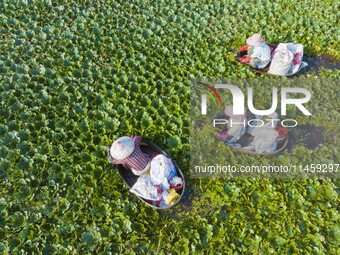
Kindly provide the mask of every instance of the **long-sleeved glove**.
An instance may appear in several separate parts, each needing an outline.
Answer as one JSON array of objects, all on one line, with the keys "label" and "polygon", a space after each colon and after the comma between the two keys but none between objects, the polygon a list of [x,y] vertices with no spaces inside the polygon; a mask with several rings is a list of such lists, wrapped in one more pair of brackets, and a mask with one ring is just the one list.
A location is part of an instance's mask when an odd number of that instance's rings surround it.
[{"label": "long-sleeved glove", "polygon": [[249,45],[246,45],[242,47],[239,51],[240,52],[246,52],[248,49]]},{"label": "long-sleeved glove", "polygon": [[243,63],[249,63],[251,59],[251,57],[247,56],[239,58],[239,61]]}]

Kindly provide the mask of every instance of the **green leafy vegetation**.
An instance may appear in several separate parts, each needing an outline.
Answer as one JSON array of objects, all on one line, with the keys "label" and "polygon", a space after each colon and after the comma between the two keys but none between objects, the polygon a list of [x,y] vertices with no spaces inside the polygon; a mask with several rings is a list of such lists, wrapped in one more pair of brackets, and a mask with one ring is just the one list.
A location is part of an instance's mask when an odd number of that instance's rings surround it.
[{"label": "green leafy vegetation", "polygon": [[[297,166],[301,165],[304,166],[315,163],[333,164],[339,161],[337,145],[339,142],[339,120],[340,114],[336,109],[340,108],[340,102],[336,98],[335,91],[340,91],[338,87],[339,79],[329,78],[324,78],[320,79],[300,77],[296,78],[276,80],[275,88],[278,88],[278,102],[276,111],[278,115],[279,122],[286,120],[292,119],[297,122],[297,126],[293,128],[288,128],[289,150],[286,150],[283,155],[272,157],[266,157],[243,154],[228,147],[221,141],[215,138],[220,129],[214,128],[211,119],[216,113],[224,109],[224,107],[218,107],[209,97],[207,105],[207,116],[201,115],[201,92],[194,83],[192,87],[192,102],[191,115],[193,122],[190,141],[192,146],[191,153],[193,166],[221,166],[230,164],[238,167],[250,165],[254,165]],[[243,90],[245,97],[245,105],[247,105],[247,88],[251,87],[254,93],[253,98],[255,109],[269,109],[272,104],[272,89],[273,79],[269,78],[263,78],[261,79],[221,79],[218,81],[211,81],[211,84],[221,83],[226,84],[232,84]],[[311,116],[305,115],[295,106],[291,105],[287,106],[287,115],[281,115],[281,95],[280,88],[288,88],[295,87],[308,89],[312,95],[311,100],[303,105],[311,112]],[[232,94],[226,89],[218,89],[225,105],[232,105]],[[332,173],[323,173],[318,176],[339,177],[339,173],[332,171]],[[311,134],[312,128],[303,129],[307,123],[310,127],[321,128],[321,130]],[[322,136],[327,136],[326,142],[321,139],[321,142],[312,146],[312,139],[318,141]],[[316,177],[312,172],[304,171],[303,176]],[[289,98],[299,98],[302,96],[298,94],[289,93]],[[305,136],[313,136],[308,140],[304,139]],[[205,173],[198,173],[197,176],[205,176]],[[228,174],[222,172],[220,175],[224,176],[228,176]],[[300,172],[300,168],[296,167],[297,171]],[[192,167],[192,173],[194,173],[194,167]],[[257,118],[254,116],[248,119]],[[289,121],[286,124],[290,126]],[[219,128],[224,127],[221,124]],[[327,86],[327,90],[323,89]]]},{"label": "green leafy vegetation", "polygon": [[[335,1],[311,1],[303,4],[299,1],[187,1],[183,0],[79,1],[67,1],[1,0],[0,5],[0,240],[0,254],[215,254],[339,254],[339,179],[210,179],[189,179],[189,147],[190,103],[189,86],[191,77],[220,77],[253,78],[257,76],[248,69],[238,64],[229,49],[238,49],[252,33],[259,32],[270,42],[291,41],[304,44],[307,56],[328,54],[339,60],[338,15],[339,3]],[[107,159],[105,147],[121,135],[140,135],[166,149],[186,174],[187,192],[180,205],[166,211],[157,211],[143,204],[129,192]],[[330,118],[333,124],[339,120],[335,105],[338,92],[326,87],[317,87],[320,96],[315,106],[315,124]],[[282,162],[317,156],[317,152],[301,147],[281,157]],[[335,141],[317,150],[339,164],[338,136]],[[308,77],[338,77],[339,70],[323,69],[321,73],[311,71],[301,74]],[[229,149],[234,161],[243,159]],[[324,90],[329,95],[333,94],[331,99],[323,97]],[[316,109],[326,109],[331,111],[320,112]],[[264,157],[258,161],[270,161]]]}]

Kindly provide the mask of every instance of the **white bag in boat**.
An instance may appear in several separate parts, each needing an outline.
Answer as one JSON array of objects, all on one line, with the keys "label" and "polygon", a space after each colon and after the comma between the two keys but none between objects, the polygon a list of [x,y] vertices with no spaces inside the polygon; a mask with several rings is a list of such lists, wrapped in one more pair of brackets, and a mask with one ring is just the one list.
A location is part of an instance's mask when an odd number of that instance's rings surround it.
[{"label": "white bag in boat", "polygon": [[150,174],[151,176],[151,181],[153,185],[160,185],[163,190],[168,190],[170,186],[168,180],[176,176],[176,169],[171,159],[161,154],[158,155],[152,159],[151,164]]},{"label": "white bag in boat", "polygon": [[289,50],[288,45],[289,44],[284,43],[280,43],[276,49],[274,51],[272,55],[272,59],[268,73],[270,74],[281,75],[283,76],[288,74],[291,70],[293,62],[294,57],[293,53]]},{"label": "white bag in boat", "polygon": [[[256,121],[254,121],[252,122],[252,126],[250,126],[247,128],[247,132],[253,136],[256,136],[257,132],[261,130],[270,129],[275,129],[276,126],[278,122],[278,115],[275,111],[274,113],[264,116],[260,115],[256,115]],[[259,126],[261,127],[253,127],[255,126]],[[263,123],[263,125],[261,126],[260,125]]]},{"label": "white bag in boat", "polygon": [[276,139],[278,136],[278,132],[274,129],[262,129],[257,132],[255,137],[254,138],[253,144],[257,153],[270,152],[272,152],[276,150],[276,146],[277,144]]},{"label": "white bag in boat", "polygon": [[158,188],[152,184],[151,179],[152,178],[148,175],[141,175],[137,180],[135,184],[131,187],[130,192],[131,192],[142,198],[154,201],[158,201],[158,200],[162,199],[162,195],[158,193]]},{"label": "white bag in boat", "polygon": [[294,57],[292,63],[291,69],[289,73],[296,73],[299,69],[300,65],[302,65],[304,67],[308,65],[307,63],[303,62],[302,62],[304,50],[303,45],[301,44],[288,43],[287,46],[288,48],[292,53]]}]

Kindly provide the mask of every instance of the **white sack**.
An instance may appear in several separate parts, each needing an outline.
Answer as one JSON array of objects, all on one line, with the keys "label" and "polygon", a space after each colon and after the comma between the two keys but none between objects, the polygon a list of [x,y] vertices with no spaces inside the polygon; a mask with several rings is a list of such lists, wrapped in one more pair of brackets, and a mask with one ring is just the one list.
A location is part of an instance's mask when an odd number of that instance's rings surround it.
[{"label": "white sack", "polygon": [[272,129],[263,129],[258,131],[254,139],[253,144],[257,153],[270,152],[271,152],[276,150],[276,143],[277,145],[276,138],[278,137],[278,133],[276,130]]},{"label": "white sack", "polygon": [[151,181],[153,185],[160,185],[163,190],[168,190],[170,186],[168,180],[176,176],[176,170],[174,165],[170,158],[169,158],[162,154],[158,155],[152,159],[151,164],[151,168],[150,173],[151,177]]},{"label": "white sack", "polygon": [[136,183],[131,187],[130,191],[138,196],[142,197],[142,198],[154,201],[160,200],[162,198],[162,194],[158,194],[157,187],[154,186],[151,181],[151,177],[148,175],[143,175],[138,178]]},{"label": "white sack", "polygon": [[283,76],[288,74],[291,70],[292,64],[294,57],[293,53],[289,50],[288,45],[289,44],[280,43],[276,49],[274,50],[272,59],[268,73],[270,74],[281,75]]}]

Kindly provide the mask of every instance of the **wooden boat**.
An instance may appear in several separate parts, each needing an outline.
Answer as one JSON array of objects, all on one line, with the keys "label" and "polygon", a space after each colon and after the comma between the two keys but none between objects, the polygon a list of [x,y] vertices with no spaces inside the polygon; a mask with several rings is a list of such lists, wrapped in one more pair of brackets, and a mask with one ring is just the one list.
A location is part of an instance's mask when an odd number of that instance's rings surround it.
[{"label": "wooden boat", "polygon": [[[233,147],[225,141],[219,137],[214,136],[216,137],[215,138],[222,141],[228,146],[232,148],[232,149],[241,153],[252,155],[256,156],[257,155],[269,156],[278,154],[284,151],[284,150],[287,146],[289,141],[289,134],[287,131],[287,134],[277,142],[277,147],[275,151],[271,152],[258,153],[254,151],[247,150]],[[238,143],[242,147],[244,147],[248,145],[253,141],[254,137],[247,132],[246,132],[234,143]],[[211,120],[218,118],[219,119],[229,119],[229,116],[224,113],[224,109],[212,117]],[[246,110],[246,116],[247,120],[256,118],[255,115],[248,110]],[[220,127],[213,127],[209,126],[211,129],[218,133],[222,131],[228,131],[224,128]],[[281,128],[281,125],[276,126]]]},{"label": "wooden boat", "polygon": [[[268,73],[269,67],[271,62],[269,62],[265,68],[259,69],[252,67],[247,63],[243,63],[239,61],[240,58],[247,54],[247,52],[240,52],[238,51],[235,56],[235,60],[240,63],[249,68],[253,71],[257,73],[262,74],[274,76],[278,76],[289,77],[297,75],[300,71],[300,70],[306,66],[306,63],[302,61],[297,71],[294,73],[289,74],[285,75],[280,75],[272,74]],[[268,44],[269,47],[274,51],[278,45],[276,44]]]},{"label": "wooden boat", "polygon": [[[185,187],[185,181],[184,176],[181,170],[178,166],[165,151],[160,148],[156,145],[149,141],[143,139],[140,145],[143,152],[149,154],[150,156],[154,153],[162,154],[171,159],[176,168],[177,176],[181,178],[182,178],[183,182],[182,186],[178,188],[175,188],[177,193],[181,196],[173,203],[164,207],[159,207],[153,204],[152,201],[143,198],[136,195],[140,200],[152,207],[158,209],[166,209],[170,208],[174,206],[179,202],[182,197],[184,193]],[[134,175],[130,169],[126,168],[122,165],[113,163],[113,159],[110,154],[110,146],[107,146],[109,161],[117,167],[113,168],[117,171],[123,181],[129,188],[130,189],[136,182],[139,177],[139,176]]]}]

